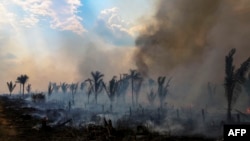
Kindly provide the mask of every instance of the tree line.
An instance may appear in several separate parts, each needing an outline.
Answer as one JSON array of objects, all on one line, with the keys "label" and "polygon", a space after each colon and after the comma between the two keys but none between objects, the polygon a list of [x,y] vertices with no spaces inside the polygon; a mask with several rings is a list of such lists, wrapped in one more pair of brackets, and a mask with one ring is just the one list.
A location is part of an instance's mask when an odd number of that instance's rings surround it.
[{"label": "tree line", "polygon": [[[107,95],[110,100],[111,106],[114,102],[115,98],[120,101],[125,102],[125,96],[130,89],[132,95],[131,98],[131,102],[133,106],[138,105],[138,101],[140,92],[144,82],[147,81],[142,77],[141,73],[136,70],[130,70],[128,74],[120,74],[120,77],[115,76],[106,84],[103,79],[104,74],[99,71],[91,71],[91,77],[87,79],[80,83],[80,90],[84,91],[87,95],[88,100],[88,104],[90,95],[94,95],[95,104],[99,103],[98,102],[98,95],[104,91]],[[232,109],[238,99],[239,95],[242,91],[242,87],[244,87],[250,98],[250,75],[249,71],[250,65],[250,57],[244,61],[238,69],[236,69],[233,63],[234,59],[233,57],[236,52],[236,48],[232,48],[229,52],[225,57],[225,77],[224,82],[225,94],[227,102],[227,120],[230,121],[232,120]],[[167,79],[166,76],[159,76],[156,81],[152,79],[148,79],[148,86],[156,86],[158,90],[151,88],[147,95],[148,102],[153,105],[156,98],[158,96],[160,104],[160,107],[162,107],[168,93],[170,84],[171,78]],[[53,92],[57,93],[61,87],[62,92],[66,93],[69,88],[72,96],[72,101],[74,104],[74,98],[78,88],[79,83],[68,84],[64,82],[58,85],[50,82],[48,88],[48,95],[50,96]],[[21,74],[23,75],[18,76],[15,82],[7,82],[10,96],[18,83],[20,84],[20,94],[22,88],[22,93],[24,97],[25,85],[29,78],[26,74]],[[209,93],[215,93],[215,88],[212,87],[211,84],[208,84]],[[25,88],[29,94],[31,90],[31,83]]]}]

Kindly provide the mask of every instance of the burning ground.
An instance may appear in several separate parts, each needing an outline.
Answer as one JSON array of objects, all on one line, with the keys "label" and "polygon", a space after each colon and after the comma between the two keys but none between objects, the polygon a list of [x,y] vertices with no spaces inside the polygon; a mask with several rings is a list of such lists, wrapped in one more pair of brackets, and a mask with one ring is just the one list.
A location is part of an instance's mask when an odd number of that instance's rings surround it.
[{"label": "burning ground", "polygon": [[[24,101],[21,99],[13,98],[9,98],[5,96],[0,96],[1,106],[1,117],[0,124],[1,130],[0,134],[1,138],[5,141],[22,141],[63,140],[67,140],[71,141],[76,140],[181,140],[185,141],[200,140],[209,141],[215,139],[210,139],[203,136],[199,134],[190,136],[191,135],[184,135],[182,136],[173,134],[169,132],[167,133],[160,133],[152,130],[152,123],[147,125],[136,125],[140,122],[141,123],[139,118],[146,115],[147,111],[145,109],[145,113],[139,113],[135,111],[130,116],[130,118],[126,117],[117,121],[113,119],[110,121],[108,115],[114,115],[117,113],[112,113],[102,112],[95,109],[88,110],[71,108],[71,112],[67,109],[61,109],[57,108],[60,107],[58,103],[49,102],[43,103],[31,103],[27,101],[29,100]],[[77,124],[80,120],[79,121],[79,116],[81,116],[81,120],[86,119],[85,123]],[[106,120],[100,115],[106,116]],[[90,118],[91,115],[93,119],[86,120]],[[99,112],[99,116],[95,115]],[[46,119],[45,120],[44,115],[46,115]]]},{"label": "burning ground", "polygon": [[[61,104],[51,102],[41,103],[32,103],[14,98],[8,98],[5,96],[1,96],[1,108],[2,106],[1,115],[1,139],[8,141],[16,140],[14,141],[45,140],[191,140],[214,140],[206,138],[201,135],[188,135],[184,136],[176,135],[169,132],[168,133],[162,132],[160,133],[152,130],[152,123],[148,123],[148,127],[141,124],[143,119],[137,119],[142,117],[146,118],[147,111],[144,113],[132,110],[133,114],[124,117],[117,121],[117,120],[111,117],[117,114],[116,112],[104,112],[101,110],[91,108],[90,110],[73,108],[71,110],[58,108]],[[43,125],[45,120],[44,118],[45,114],[47,125]],[[106,116],[106,122],[103,117],[103,116]],[[108,121],[112,118],[112,122]]]}]

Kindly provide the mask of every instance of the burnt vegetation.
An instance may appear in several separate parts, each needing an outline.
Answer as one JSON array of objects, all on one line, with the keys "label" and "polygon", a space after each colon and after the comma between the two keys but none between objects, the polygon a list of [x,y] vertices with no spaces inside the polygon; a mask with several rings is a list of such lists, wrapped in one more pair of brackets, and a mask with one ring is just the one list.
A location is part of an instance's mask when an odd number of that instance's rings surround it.
[{"label": "burnt vegetation", "polygon": [[[236,115],[233,110],[239,96],[244,88],[249,96],[250,72],[249,74],[250,59],[245,60],[238,69],[233,65],[234,55],[237,51],[233,48],[225,58],[225,72],[224,87],[227,106],[226,110],[216,115],[210,114],[206,107],[195,108],[192,103],[184,107],[178,106],[168,104],[168,97],[171,93],[171,87],[174,83],[172,77],[160,76],[155,79],[145,77],[137,70],[130,70],[128,74],[122,74],[118,77],[114,76],[109,80],[105,82],[105,75],[99,71],[92,71],[89,78],[81,82],[71,83],[64,82],[59,84],[52,82],[48,83],[47,93],[42,92],[32,91],[30,83],[26,88],[28,94],[24,97],[24,87],[29,78],[26,74],[18,77],[16,83],[20,83],[20,88],[23,86],[22,94],[13,95],[12,93],[16,85],[11,81],[7,83],[9,91],[9,97],[4,97],[6,104],[13,105],[8,111],[18,114],[19,121],[14,121],[17,126],[25,126],[20,135],[29,135],[33,134],[38,136],[45,135],[49,137],[49,140],[61,140],[65,139],[70,140],[170,140],[174,138],[178,140],[211,140],[221,138],[221,128],[224,123],[249,122],[249,114],[238,110]],[[210,102],[208,106],[218,106],[214,103],[217,93],[217,86],[210,82],[207,85],[207,97]],[[212,134],[210,136],[205,136],[206,131]],[[24,137],[29,141],[35,138],[34,138]],[[13,115],[7,114],[12,119]],[[19,109],[18,113],[15,109]]]},{"label": "burnt vegetation", "polygon": [[236,101],[238,97],[242,90],[242,84],[244,84],[246,80],[246,75],[249,70],[250,66],[250,58],[243,62],[239,68],[235,70],[235,66],[233,64],[233,55],[235,54],[236,50],[237,49],[232,49],[226,57],[225,60],[225,75],[226,73],[225,80],[225,89],[228,106],[227,107],[227,120],[230,122],[232,120],[232,116],[231,114],[232,108]]}]

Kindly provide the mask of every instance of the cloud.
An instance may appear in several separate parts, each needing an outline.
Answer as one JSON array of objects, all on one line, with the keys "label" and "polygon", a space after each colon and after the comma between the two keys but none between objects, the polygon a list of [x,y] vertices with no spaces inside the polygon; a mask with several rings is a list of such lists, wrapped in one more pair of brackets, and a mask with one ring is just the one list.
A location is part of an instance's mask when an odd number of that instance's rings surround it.
[{"label": "cloud", "polygon": [[51,12],[50,6],[52,5],[52,1],[50,0],[25,0],[27,1],[19,0],[13,0],[13,3],[18,5],[21,6],[24,11],[28,13],[27,14],[31,13],[37,15],[47,16],[51,14],[50,12]]},{"label": "cloud", "polygon": [[101,11],[95,26],[94,29],[97,34],[107,42],[112,44],[121,46],[132,45],[134,44],[134,39],[133,35],[129,32],[132,27],[132,25],[128,22],[124,21],[120,16],[119,13],[119,9],[116,7],[112,7],[114,8],[106,9],[105,9]]},{"label": "cloud", "polygon": [[[51,28],[56,29],[63,31],[71,31],[80,35],[86,31],[86,30],[82,24],[82,19],[81,17],[77,15],[79,7],[82,5],[80,0],[64,0],[60,1],[50,0],[25,0],[27,1],[19,0],[12,0],[8,1],[4,0],[4,2],[0,3],[0,9],[1,13],[6,14],[2,17],[6,17],[6,19],[12,20],[19,25],[26,27],[33,27],[43,19],[49,22]],[[0,20],[0,23],[5,22],[6,24],[6,21]],[[19,8],[20,10],[21,8],[21,12],[15,10]],[[13,9],[10,7],[17,6]],[[2,5],[5,4],[5,6]]]},{"label": "cloud", "polygon": [[28,16],[30,17],[27,17],[22,20],[21,19],[21,24],[22,24],[27,27],[31,27],[36,25],[39,21],[38,17],[37,19],[35,15],[31,14],[31,15]]},{"label": "cloud", "polygon": [[1,16],[0,21],[0,25],[3,25],[1,26],[8,24],[12,25],[13,23],[13,21],[14,23],[16,19],[16,15],[15,14],[8,11],[8,8],[7,10],[4,4],[5,3],[0,3],[0,18]]},{"label": "cloud", "polygon": [[86,30],[81,23],[82,19],[81,17],[77,15],[78,11],[78,8],[82,5],[80,1],[81,0],[76,0],[70,1],[72,0],[65,0],[66,4],[62,5],[62,3],[58,3],[54,5],[56,6],[60,5],[62,6],[58,6],[63,8],[54,8],[52,14],[50,15],[52,18],[51,27],[56,29],[58,28],[61,30],[69,30],[73,31],[78,34],[83,34],[81,33],[86,32]]}]

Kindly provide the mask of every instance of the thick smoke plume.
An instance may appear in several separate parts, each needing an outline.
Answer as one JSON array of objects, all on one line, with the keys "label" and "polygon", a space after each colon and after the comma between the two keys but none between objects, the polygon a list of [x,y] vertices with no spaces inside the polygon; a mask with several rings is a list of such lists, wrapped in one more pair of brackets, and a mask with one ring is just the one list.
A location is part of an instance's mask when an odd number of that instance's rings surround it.
[{"label": "thick smoke plume", "polygon": [[136,40],[136,45],[141,49],[136,55],[136,63],[140,71],[146,75],[151,74],[165,74],[172,70],[184,65],[187,66],[194,63],[203,63],[210,59],[216,58],[218,62],[214,62],[214,65],[210,67],[216,70],[217,66],[224,66],[224,60],[223,59],[226,53],[232,48],[236,48],[239,53],[243,53],[239,59],[243,60],[250,55],[245,52],[250,51],[249,47],[250,41],[246,38],[250,36],[249,28],[250,10],[249,8],[250,2],[246,0],[235,1],[231,0],[172,0],[159,0],[157,4],[155,16],[149,21],[151,21],[147,26],[146,30],[142,32]]}]

